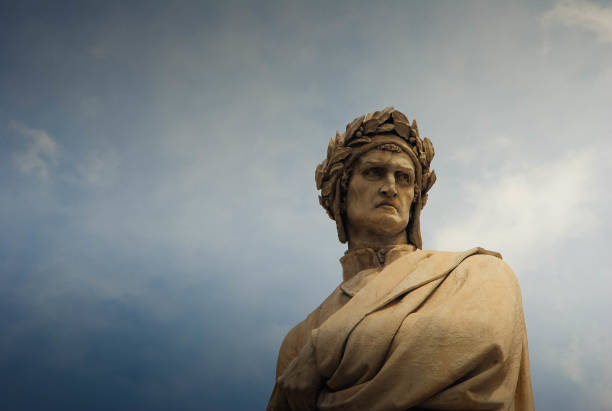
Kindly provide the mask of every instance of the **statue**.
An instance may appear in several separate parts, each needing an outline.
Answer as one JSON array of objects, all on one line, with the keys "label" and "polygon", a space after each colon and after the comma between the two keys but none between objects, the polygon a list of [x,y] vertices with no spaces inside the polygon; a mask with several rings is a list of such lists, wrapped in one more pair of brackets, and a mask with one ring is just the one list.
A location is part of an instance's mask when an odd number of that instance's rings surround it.
[{"label": "statue", "polygon": [[436,173],[429,167],[435,153],[431,140],[420,138],[416,121],[410,122],[403,113],[390,107],[357,118],[330,141],[326,159],[317,167],[315,176],[320,202],[336,225],[340,242],[348,242],[348,249],[341,259],[343,281],[323,303],[285,336],[278,357],[276,382],[267,410],[533,410],[527,341],[520,291],[515,274],[497,253],[477,247],[460,253],[423,250],[419,222],[428,192],[436,180]]}]

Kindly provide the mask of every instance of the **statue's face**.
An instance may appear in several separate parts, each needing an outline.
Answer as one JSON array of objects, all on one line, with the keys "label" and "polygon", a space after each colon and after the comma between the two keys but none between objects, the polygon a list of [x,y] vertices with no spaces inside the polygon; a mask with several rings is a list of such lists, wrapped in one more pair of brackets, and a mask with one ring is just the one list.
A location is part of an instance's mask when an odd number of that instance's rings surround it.
[{"label": "statue's face", "polygon": [[368,232],[384,237],[385,235],[394,236],[405,230],[409,222],[411,206],[414,196],[415,169],[412,161],[406,153],[402,152],[382,151],[374,148],[362,155],[355,164],[346,196],[346,217],[348,226],[354,231]]}]

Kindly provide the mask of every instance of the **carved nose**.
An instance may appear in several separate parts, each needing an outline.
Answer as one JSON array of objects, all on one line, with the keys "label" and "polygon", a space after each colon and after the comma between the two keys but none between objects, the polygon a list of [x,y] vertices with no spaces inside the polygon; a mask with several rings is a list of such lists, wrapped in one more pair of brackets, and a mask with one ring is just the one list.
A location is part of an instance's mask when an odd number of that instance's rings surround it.
[{"label": "carved nose", "polygon": [[397,196],[397,192],[396,185],[394,179],[395,178],[391,178],[386,181],[385,182],[381,187],[380,191],[384,196],[393,198]]}]

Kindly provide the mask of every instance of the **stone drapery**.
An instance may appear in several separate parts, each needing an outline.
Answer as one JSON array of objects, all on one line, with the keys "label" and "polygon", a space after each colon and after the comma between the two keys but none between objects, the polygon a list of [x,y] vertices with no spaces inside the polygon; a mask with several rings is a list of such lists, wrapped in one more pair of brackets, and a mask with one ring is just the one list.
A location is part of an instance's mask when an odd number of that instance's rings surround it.
[{"label": "stone drapery", "polygon": [[350,251],[342,260],[344,281],[321,305],[287,335],[280,350],[277,368],[277,382],[268,406],[269,410],[290,409],[282,388],[282,378],[287,369],[305,367],[303,350],[308,349],[309,364],[314,364],[323,384],[317,388],[316,408],[323,410],[404,410],[410,409],[463,410],[533,410],[533,405],[526,334],[519,286],[513,271],[494,253],[478,248],[459,253],[416,250],[410,245],[392,247],[381,254],[369,249]]}]

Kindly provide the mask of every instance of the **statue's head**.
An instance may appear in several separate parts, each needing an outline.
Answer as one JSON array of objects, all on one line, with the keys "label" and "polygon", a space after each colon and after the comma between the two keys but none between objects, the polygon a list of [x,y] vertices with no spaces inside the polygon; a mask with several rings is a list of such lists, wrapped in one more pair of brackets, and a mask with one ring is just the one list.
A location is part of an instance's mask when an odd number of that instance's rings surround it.
[{"label": "statue's head", "polygon": [[410,122],[406,116],[392,107],[356,118],[348,126],[343,134],[338,133],[330,140],[326,159],[317,167],[315,175],[317,189],[322,190],[318,200],[336,224],[339,238],[343,243],[350,239],[350,231],[360,227],[371,230],[380,230],[382,235],[405,230],[407,242],[421,249],[420,213],[427,200],[427,193],[436,180],[435,172],[428,170],[435,151],[429,138],[420,139],[416,121]]}]

